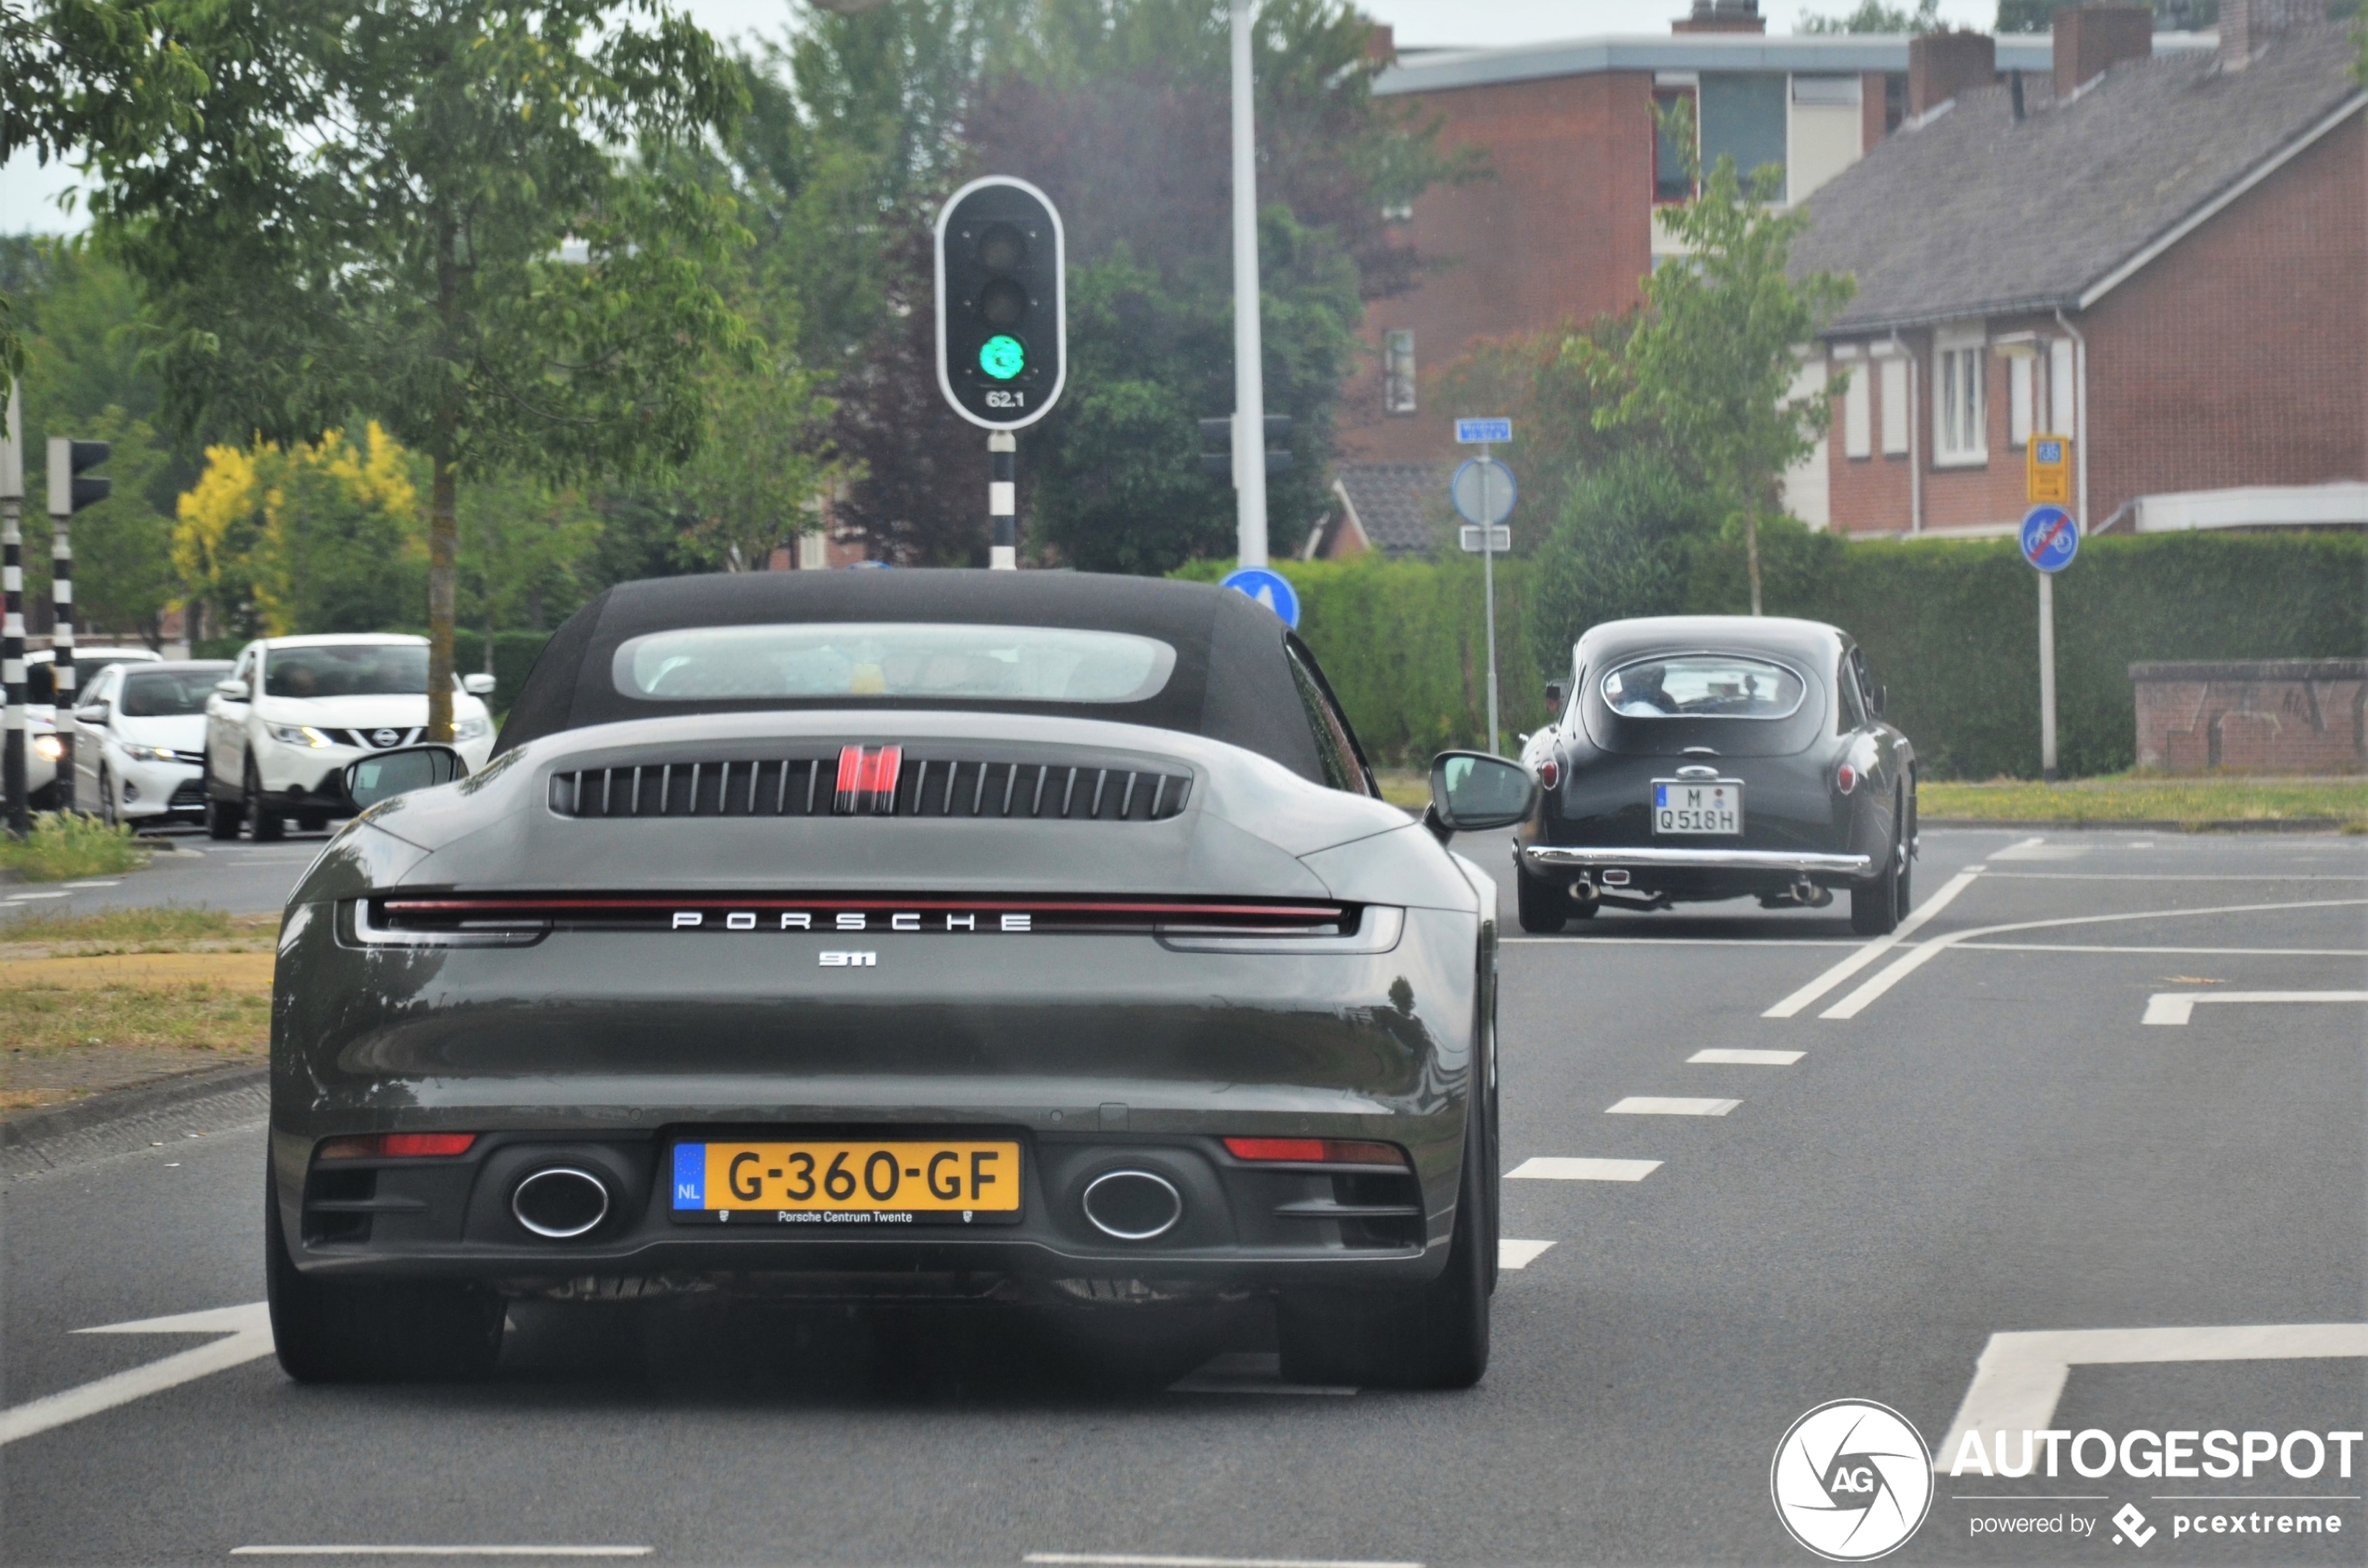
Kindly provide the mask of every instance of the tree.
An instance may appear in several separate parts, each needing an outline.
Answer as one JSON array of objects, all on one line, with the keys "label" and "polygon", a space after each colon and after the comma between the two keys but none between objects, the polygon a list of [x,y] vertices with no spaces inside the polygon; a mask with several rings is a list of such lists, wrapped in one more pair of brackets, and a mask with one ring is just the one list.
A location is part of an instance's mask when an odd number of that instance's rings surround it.
[{"label": "tree", "polygon": [[748,334],[702,271],[744,239],[726,198],[671,166],[671,150],[730,126],[746,102],[739,74],[704,33],[653,0],[220,0],[185,11],[182,40],[209,74],[199,114],[148,151],[100,150],[106,185],[93,203],[103,241],[142,282],[154,317],[168,413],[180,431],[303,441],[367,415],[427,459],[431,488],[428,580],[430,736],[449,738],[459,483],[508,470],[554,479],[650,472],[690,458],[704,433],[700,375],[718,359],[746,359]]},{"label": "tree", "polygon": [[[1598,426],[1595,417],[1604,399],[1571,344],[1584,337],[1601,353],[1619,355],[1640,319],[1635,311],[1602,315],[1584,326],[1568,319],[1545,332],[1480,340],[1441,374],[1439,405],[1502,411],[1515,426],[1523,515],[1550,520],[1563,518],[1571,489],[1604,463],[1634,447],[1658,445],[1659,437],[1647,421],[1631,421],[1608,430]],[[1538,540],[1534,530],[1515,533],[1515,554],[1526,554]]]},{"label": "tree", "polygon": [[1806,34],[1924,34],[1944,30],[1948,24],[1938,16],[1938,0],[1919,0],[1914,12],[1882,4],[1880,0],[1863,0],[1854,10],[1837,16],[1804,14],[1796,30]]},{"label": "tree", "polygon": [[485,655],[490,672],[494,633],[508,626],[544,631],[554,617],[569,614],[590,596],[592,569],[606,520],[579,489],[552,488],[531,477],[503,473],[471,486],[460,498],[458,568],[464,598],[461,612],[486,632]]},{"label": "tree", "polygon": [[1548,679],[1561,679],[1569,668],[1572,647],[1588,627],[1624,617],[1674,614],[1687,611],[1693,550],[1716,530],[1715,501],[1657,447],[1639,443],[1575,476],[1551,534],[1537,550],[1525,606],[1533,654]]},{"label": "tree", "polygon": [[[1852,279],[1827,273],[1788,278],[1789,245],[1810,220],[1803,212],[1779,212],[1773,205],[1782,189],[1782,169],[1764,166],[1745,184],[1723,155],[1689,202],[1663,210],[1666,227],[1686,251],[1684,261],[1657,268],[1644,282],[1644,318],[1617,356],[1582,338],[1570,351],[1608,400],[1594,417],[1603,429],[1650,420],[1680,461],[1691,467],[1719,500],[1724,515],[1741,523],[1746,547],[1753,614],[1763,609],[1756,537],[1760,518],[1776,511],[1777,482],[1784,469],[1810,450],[1831,416],[1826,393],[1796,392],[1797,351],[1855,292]],[[1694,144],[1690,118],[1681,102],[1672,135],[1680,146]]]},{"label": "tree", "polygon": [[[1999,0],[1994,29],[1999,33],[2044,33],[2053,28],[2055,12],[2083,0]],[[2156,30],[2191,31],[2215,27],[2219,21],[2219,0],[2151,0]]]},{"label": "tree", "polygon": [[[0,6],[0,165],[29,149],[42,164],[89,146],[131,153],[172,127],[190,124],[193,100],[206,82],[190,53],[166,34],[159,7],[108,0],[7,0]],[[7,380],[25,369],[22,340],[17,328],[14,288],[0,288],[0,412],[13,393]]]}]

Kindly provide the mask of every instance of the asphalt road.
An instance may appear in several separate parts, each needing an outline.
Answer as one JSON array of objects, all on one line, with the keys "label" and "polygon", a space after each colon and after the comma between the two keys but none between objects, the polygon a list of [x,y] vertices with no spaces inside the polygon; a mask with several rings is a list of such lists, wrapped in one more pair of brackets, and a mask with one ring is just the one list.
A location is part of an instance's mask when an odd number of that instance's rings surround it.
[{"label": "asphalt road", "polygon": [[90,913],[112,908],[163,905],[213,908],[236,914],[277,912],[331,834],[290,832],[282,842],[257,845],[242,839],[215,843],[200,832],[181,831],[156,835],[170,850],[157,854],[143,871],[63,884],[0,885],[0,928],[17,916]]},{"label": "asphalt road", "polygon": [[[1896,943],[1853,940],[1841,910],[1767,914],[1747,903],[1593,920],[1505,950],[1504,1094],[1508,1173],[1542,1159],[1652,1162],[1636,1179],[1508,1179],[1505,1232],[1532,1256],[1501,1280],[1488,1380],[1456,1396],[1289,1391],[1262,1369],[1266,1326],[1250,1313],[1124,1357],[1036,1321],[716,1305],[520,1309],[496,1380],[472,1387],[298,1388],[234,1314],[207,1332],[92,1335],[76,1330],[260,1301],[261,1129],[227,1129],[20,1181],[6,1190],[0,1427],[32,1402],[211,1344],[228,1367],[0,1445],[0,1557],[12,1563],[217,1561],[242,1546],[646,1547],[653,1561],[1021,1562],[1031,1554],[1407,1563],[1814,1561],[1782,1531],[1769,1497],[1769,1459],[1796,1417],[1845,1396],[1889,1404],[1940,1449],[1962,1408],[2061,1430],[2356,1431],[2368,1424],[2368,1003],[2235,997],[2368,991],[2368,840],[1930,831],[1917,878],[1921,924]],[[1937,1475],[1929,1517],[1893,1561],[2361,1562],[2367,1448],[2353,1446],[2350,1473],[2293,1479],[2274,1464],[2230,1481]],[[301,867],[246,850],[122,881],[225,903]],[[2332,1516],[2336,1535],[2174,1535],[2175,1517]],[[2063,1518],[2064,1534],[1976,1534],[1976,1520]],[[1222,1352],[1232,1358],[1179,1392],[1167,1378]],[[1800,1052],[1797,1060],[1696,1061],[1703,1052]],[[2127,1503],[2146,1517],[2126,1547],[2112,1516]],[[1501,839],[1458,846],[1501,870]]]}]

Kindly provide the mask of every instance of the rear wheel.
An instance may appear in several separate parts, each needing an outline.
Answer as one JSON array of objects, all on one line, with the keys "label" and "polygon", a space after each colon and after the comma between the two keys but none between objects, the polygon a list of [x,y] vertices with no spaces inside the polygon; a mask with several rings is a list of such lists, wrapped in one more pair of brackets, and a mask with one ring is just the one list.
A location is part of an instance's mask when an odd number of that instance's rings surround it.
[{"label": "rear wheel", "polygon": [[1883,870],[1869,883],[1852,886],[1851,892],[1851,918],[1853,933],[1877,937],[1893,932],[1906,912],[1908,885],[1906,855],[1902,842],[1894,837]]},{"label": "rear wheel", "polygon": [[278,841],[283,837],[285,819],[280,812],[269,807],[254,763],[250,756],[245,766],[242,813],[248,821],[253,841],[258,843]]},{"label": "rear wheel", "polygon": [[1557,887],[1537,884],[1528,873],[1517,870],[1515,875],[1518,920],[1522,929],[1530,934],[1549,934],[1561,931],[1570,910],[1570,902]]},{"label": "rear wheel", "polygon": [[301,831],[308,832],[318,832],[325,830],[329,820],[326,815],[316,813],[301,814],[298,818],[298,826]]},{"label": "rear wheel", "polygon": [[502,1298],[472,1286],[443,1282],[319,1281],[308,1278],[295,1268],[284,1237],[277,1196],[267,1177],[266,1206],[267,1292],[277,1356],[286,1373],[298,1382],[315,1382],[462,1380],[488,1374],[498,1360],[505,1307]]},{"label": "rear wheel", "polygon": [[99,798],[98,812],[102,821],[110,828],[120,825],[120,816],[114,785],[108,770],[103,765],[98,774],[97,786]]},{"label": "rear wheel", "polygon": [[1462,1389],[1477,1383],[1486,1371],[1490,1351],[1490,1264],[1499,1245],[1486,1124],[1480,1109],[1485,1095],[1474,1095],[1448,1266],[1437,1279],[1422,1286],[1356,1292],[1311,1291],[1287,1294],[1277,1305],[1277,1325],[1283,1376],[1293,1382],[1412,1389]]}]

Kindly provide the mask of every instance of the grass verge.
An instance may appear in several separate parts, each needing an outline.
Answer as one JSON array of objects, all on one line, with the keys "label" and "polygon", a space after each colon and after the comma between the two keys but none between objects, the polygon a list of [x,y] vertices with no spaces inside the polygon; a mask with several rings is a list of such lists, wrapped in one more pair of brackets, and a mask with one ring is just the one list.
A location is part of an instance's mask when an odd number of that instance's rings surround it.
[{"label": "grass verge", "polygon": [[18,842],[0,833],[0,869],[13,870],[31,882],[57,881],[132,871],[145,866],[152,851],[137,843],[129,827],[110,827],[91,818],[66,812],[37,813],[26,839]]},{"label": "grass verge", "polygon": [[2347,832],[2368,832],[2368,779],[2287,779],[2234,777],[2172,777],[2129,774],[2051,784],[2027,780],[2000,779],[1984,782],[1924,782],[1919,790],[1919,806],[1923,817],[2038,822],[2167,821],[2197,828],[2217,822],[2333,819]]}]

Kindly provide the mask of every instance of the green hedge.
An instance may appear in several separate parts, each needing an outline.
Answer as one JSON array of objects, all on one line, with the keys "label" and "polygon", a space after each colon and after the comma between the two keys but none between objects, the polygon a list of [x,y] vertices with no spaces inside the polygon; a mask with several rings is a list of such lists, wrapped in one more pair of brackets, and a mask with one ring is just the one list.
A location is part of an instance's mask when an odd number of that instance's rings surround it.
[{"label": "green hedge", "polygon": [[[2059,764],[2070,777],[2121,771],[2135,762],[2134,701],[2127,667],[2144,660],[2368,656],[2368,536],[2353,533],[2239,535],[2190,533],[2090,540],[2057,583]],[[2010,542],[1846,543],[1834,536],[1771,529],[1762,546],[1766,609],[1831,622],[1857,636],[1889,695],[1889,710],[1935,777],[2037,777],[2039,767],[2035,576]],[[1302,629],[1375,759],[1411,763],[1440,747],[1485,741],[1480,569],[1476,562],[1384,561],[1370,554],[1348,561],[1279,564],[1302,595]],[[1531,667],[1528,647],[1555,645],[1558,632],[1522,626],[1527,561],[1498,563],[1501,711],[1507,736],[1542,722],[1544,672]],[[1699,553],[1688,597],[1702,612],[1742,612],[1747,605],[1740,546],[1722,543]],[[1204,561],[1179,574],[1213,581],[1229,566]]]}]

